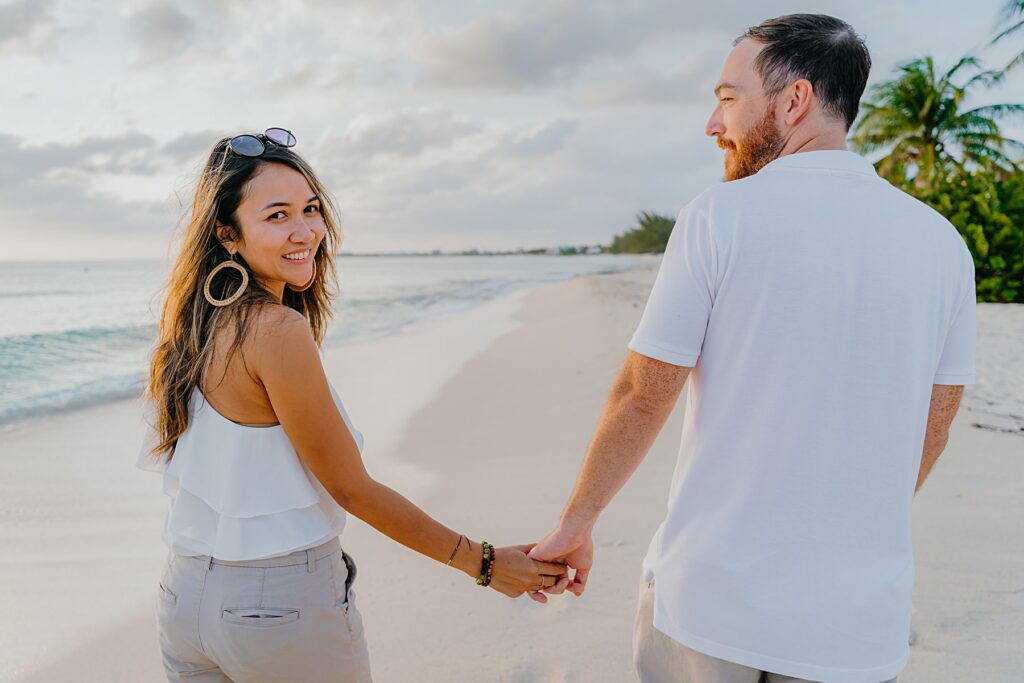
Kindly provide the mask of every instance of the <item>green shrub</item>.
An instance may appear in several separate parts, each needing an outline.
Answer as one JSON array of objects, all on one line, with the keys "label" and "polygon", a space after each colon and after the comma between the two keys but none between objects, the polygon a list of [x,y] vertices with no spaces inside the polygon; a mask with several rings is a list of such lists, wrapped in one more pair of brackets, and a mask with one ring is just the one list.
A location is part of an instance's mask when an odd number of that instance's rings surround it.
[{"label": "green shrub", "polygon": [[638,214],[637,218],[638,226],[614,238],[609,249],[610,253],[664,253],[675,220],[671,218],[645,211]]},{"label": "green shrub", "polygon": [[1024,180],[1020,174],[1002,174],[983,168],[968,170],[960,168],[952,172],[931,190],[904,188],[948,218],[962,235],[974,258],[978,302],[1024,303]]}]

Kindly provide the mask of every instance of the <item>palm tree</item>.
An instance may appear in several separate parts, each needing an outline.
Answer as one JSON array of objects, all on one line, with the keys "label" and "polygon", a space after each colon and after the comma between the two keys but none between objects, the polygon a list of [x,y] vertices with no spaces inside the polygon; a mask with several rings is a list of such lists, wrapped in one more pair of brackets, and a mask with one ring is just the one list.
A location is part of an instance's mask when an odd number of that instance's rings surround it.
[{"label": "palm tree", "polygon": [[[991,42],[993,44],[1024,29],[1024,0],[1009,0],[1000,11],[999,24],[1004,25],[1009,24],[995,36]],[[1008,71],[1012,68],[1024,62],[1024,49],[1005,67],[1004,71]]]},{"label": "palm tree", "polygon": [[[1017,171],[1016,154],[1024,150],[1024,143],[1002,136],[998,120],[1024,113],[1024,104],[1000,104],[981,106],[966,111],[962,109],[963,101],[977,88],[994,84],[1002,79],[1002,72],[983,70],[975,57],[965,56],[944,74],[937,72],[931,56],[911,61],[899,66],[896,79],[872,86],[869,101],[863,102],[863,114],[853,128],[851,142],[856,150],[866,154],[885,149],[888,154],[875,164],[880,174],[895,184],[903,185],[910,179],[919,190],[927,189],[954,167],[970,163],[991,167],[995,173]],[[976,72],[960,85],[956,81],[970,71]]]}]

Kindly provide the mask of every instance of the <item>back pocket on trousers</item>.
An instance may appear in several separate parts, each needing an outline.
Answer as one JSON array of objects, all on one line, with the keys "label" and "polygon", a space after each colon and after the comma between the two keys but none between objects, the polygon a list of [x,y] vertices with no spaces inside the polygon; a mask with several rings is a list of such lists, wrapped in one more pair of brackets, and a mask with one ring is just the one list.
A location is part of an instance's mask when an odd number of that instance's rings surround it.
[{"label": "back pocket on trousers", "polygon": [[293,622],[299,619],[299,610],[291,609],[261,608],[227,608],[222,610],[222,619],[227,622],[260,628],[273,627]]},{"label": "back pocket on trousers", "polygon": [[178,598],[176,594],[170,590],[161,582],[158,586],[161,600],[171,605],[176,604]]}]

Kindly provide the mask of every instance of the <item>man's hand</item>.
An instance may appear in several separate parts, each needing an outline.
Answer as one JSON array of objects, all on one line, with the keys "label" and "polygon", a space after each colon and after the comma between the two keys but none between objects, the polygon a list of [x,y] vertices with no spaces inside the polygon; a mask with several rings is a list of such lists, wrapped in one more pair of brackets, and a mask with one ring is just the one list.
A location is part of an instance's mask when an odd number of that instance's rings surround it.
[{"label": "man's hand", "polygon": [[562,514],[559,527],[531,550],[530,555],[534,559],[563,563],[575,570],[572,579],[564,575],[553,587],[529,594],[537,602],[546,602],[545,593],[560,594],[567,588],[577,596],[582,596],[593,560],[592,529],[599,515],[636,469],[650,448],[673,408],[690,371],[690,367],[676,366],[630,351],[610,392],[596,430],[592,438],[573,492]]},{"label": "man's hand", "polygon": [[[568,588],[575,596],[581,596],[584,591],[593,561],[593,544],[590,530],[574,530],[563,527],[558,528],[534,547],[529,554],[531,558],[542,561],[564,563],[575,571],[571,580],[568,574],[561,577],[555,585],[545,589],[544,593],[561,594]],[[531,598],[540,602],[545,602],[546,598],[543,593],[530,593]]]},{"label": "man's hand", "polygon": [[[531,597],[536,593],[543,595],[537,587],[554,587],[569,572],[565,564],[541,562],[527,555],[533,546],[529,545],[494,548],[493,577],[490,587],[513,599],[527,592],[531,592]],[[546,598],[538,601],[546,603]]]}]

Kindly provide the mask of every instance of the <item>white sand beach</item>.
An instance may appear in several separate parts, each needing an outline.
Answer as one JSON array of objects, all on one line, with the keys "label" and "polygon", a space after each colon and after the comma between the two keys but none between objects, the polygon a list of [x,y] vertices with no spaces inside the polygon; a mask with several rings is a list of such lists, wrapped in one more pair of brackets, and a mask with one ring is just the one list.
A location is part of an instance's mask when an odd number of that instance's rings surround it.
[{"label": "white sand beach", "polygon": [[[390,337],[327,350],[324,365],[366,440],[365,456],[372,472],[452,527],[500,545],[536,541],[550,530],[572,485],[592,429],[654,278],[652,268],[576,279],[520,291],[458,315],[417,323]],[[156,476],[133,467],[143,428],[137,401],[124,401],[24,422],[0,433],[0,601],[9,617],[0,624],[0,683],[162,681],[154,615],[157,577],[167,554],[158,537],[166,504]],[[472,681],[620,682],[633,680],[630,639],[642,556],[664,509],[681,426],[681,403],[645,463],[607,511],[596,530],[596,565],[584,598],[558,597],[545,606],[480,589],[463,575],[408,551],[352,519],[341,542],[360,567],[356,585],[377,683]],[[1024,476],[1024,380],[1019,349],[1024,348],[1024,306],[984,306],[980,306],[979,382],[956,421],[950,443],[913,507],[917,568],[915,643],[902,683],[1019,682],[1024,663],[1024,499],[1019,493]]]}]

